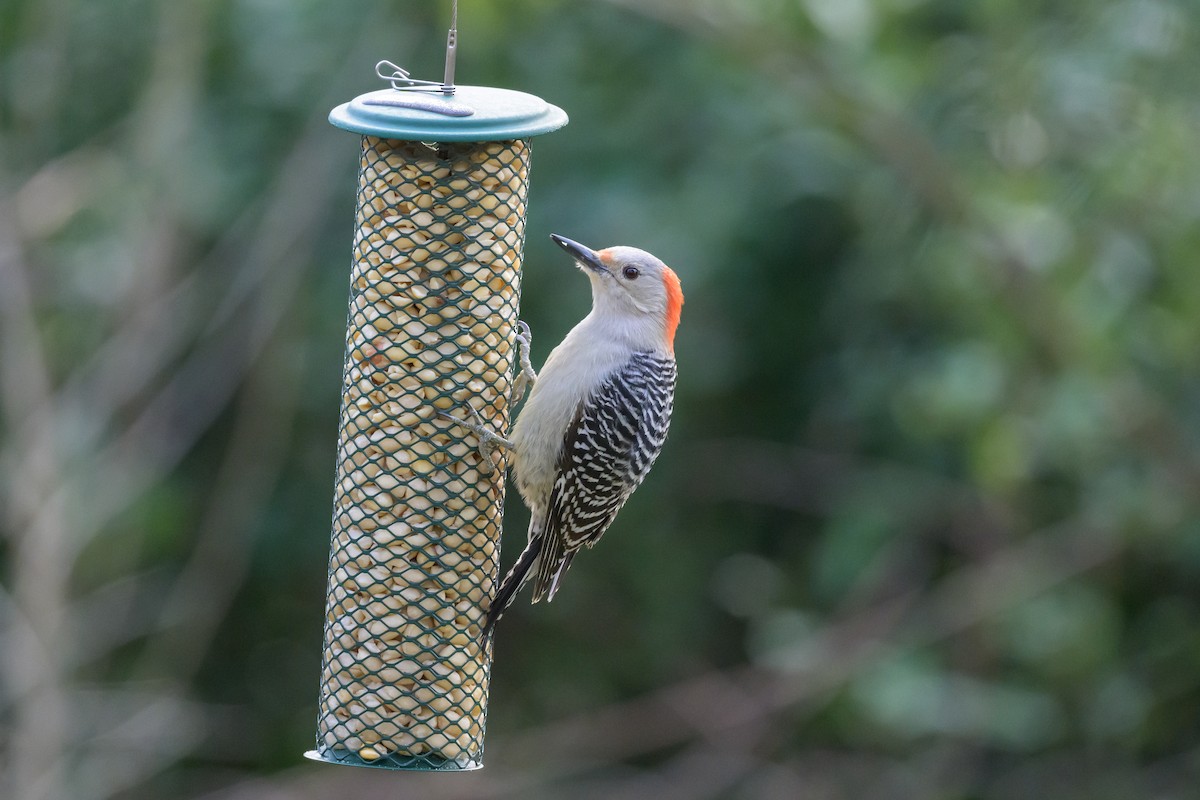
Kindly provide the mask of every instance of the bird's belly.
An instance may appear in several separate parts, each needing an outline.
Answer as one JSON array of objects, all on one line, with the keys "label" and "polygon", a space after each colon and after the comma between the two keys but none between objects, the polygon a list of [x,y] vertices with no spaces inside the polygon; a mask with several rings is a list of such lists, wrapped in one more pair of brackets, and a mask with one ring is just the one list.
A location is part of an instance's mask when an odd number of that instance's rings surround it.
[{"label": "bird's belly", "polygon": [[565,434],[585,400],[606,380],[619,365],[619,359],[605,347],[591,347],[585,352],[572,352],[574,343],[569,336],[548,358],[519,414],[510,436],[513,443],[512,462],[515,484],[530,509],[542,510],[546,507],[558,470],[558,463],[564,444]]},{"label": "bird's belly", "polygon": [[579,395],[569,391],[564,391],[565,387],[547,385],[547,389],[531,395],[524,406],[511,433],[514,448],[512,464],[516,486],[530,508],[541,509],[546,506],[557,472],[557,466],[564,442],[564,433],[573,419],[580,403]]}]

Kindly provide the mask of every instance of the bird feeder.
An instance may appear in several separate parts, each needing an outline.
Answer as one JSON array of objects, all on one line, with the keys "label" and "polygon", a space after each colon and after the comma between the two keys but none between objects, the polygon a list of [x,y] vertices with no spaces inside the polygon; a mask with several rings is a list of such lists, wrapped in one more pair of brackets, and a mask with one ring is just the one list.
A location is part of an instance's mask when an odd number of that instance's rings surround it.
[{"label": "bird feeder", "polygon": [[523,253],[531,137],[557,129],[568,121],[564,111],[526,93],[497,88],[454,85],[457,22],[451,24],[443,83],[418,81],[387,61],[375,70],[391,87],[361,95],[330,112],[331,124],[362,135],[340,418],[316,750],[305,754],[318,761],[395,769],[467,770],[481,767],[491,656],[481,629],[498,580],[505,462],[480,451],[476,435],[444,415],[470,416],[497,432],[507,431],[517,360],[516,334]]}]

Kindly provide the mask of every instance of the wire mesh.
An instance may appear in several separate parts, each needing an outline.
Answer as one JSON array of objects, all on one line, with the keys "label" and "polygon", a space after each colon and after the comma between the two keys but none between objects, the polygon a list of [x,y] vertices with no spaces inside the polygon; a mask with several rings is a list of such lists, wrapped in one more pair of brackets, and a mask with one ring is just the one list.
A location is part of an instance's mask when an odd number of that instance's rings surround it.
[{"label": "wire mesh", "polygon": [[474,409],[482,423],[500,433],[508,429],[528,177],[529,141],[427,144],[363,136],[337,464],[316,756],[326,761],[402,769],[469,769],[481,767],[491,655],[480,634],[497,579],[504,484],[503,455],[493,469],[478,450],[476,435],[437,414],[439,410],[464,418]]}]

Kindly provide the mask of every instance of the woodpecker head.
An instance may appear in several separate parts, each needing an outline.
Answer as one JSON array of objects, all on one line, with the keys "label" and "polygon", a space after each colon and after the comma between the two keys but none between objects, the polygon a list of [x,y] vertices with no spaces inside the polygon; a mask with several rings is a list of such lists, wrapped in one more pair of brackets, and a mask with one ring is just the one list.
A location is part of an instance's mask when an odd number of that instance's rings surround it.
[{"label": "woodpecker head", "polygon": [[652,254],[634,247],[616,246],[597,251],[564,237],[552,233],[551,239],[571,255],[590,280],[592,286],[594,311],[610,316],[616,324],[624,323],[636,331],[650,328],[649,335],[660,340],[648,344],[659,344],[671,353],[684,299],[679,279],[673,270]]}]

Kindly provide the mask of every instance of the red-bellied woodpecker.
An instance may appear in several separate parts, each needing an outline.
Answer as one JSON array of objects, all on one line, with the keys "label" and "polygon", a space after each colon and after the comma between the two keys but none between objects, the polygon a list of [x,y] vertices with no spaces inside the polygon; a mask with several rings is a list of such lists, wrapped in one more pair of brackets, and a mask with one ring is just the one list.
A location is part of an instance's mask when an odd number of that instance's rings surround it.
[{"label": "red-bellied woodpecker", "polygon": [[532,602],[553,598],[577,551],[595,545],[653,464],[665,442],[672,410],[676,371],[673,343],[683,301],[679,278],[661,260],[643,250],[622,246],[595,251],[557,234],[551,238],[569,253],[591,281],[593,301],[591,312],[572,329],[546,360],[507,440],[491,437],[509,447],[515,483],[531,514],[527,546],[504,579],[491,606],[484,631],[489,631],[527,579],[534,578]]}]

